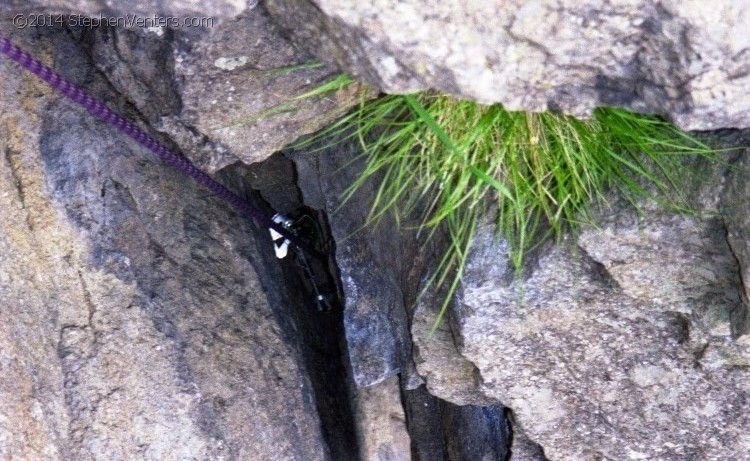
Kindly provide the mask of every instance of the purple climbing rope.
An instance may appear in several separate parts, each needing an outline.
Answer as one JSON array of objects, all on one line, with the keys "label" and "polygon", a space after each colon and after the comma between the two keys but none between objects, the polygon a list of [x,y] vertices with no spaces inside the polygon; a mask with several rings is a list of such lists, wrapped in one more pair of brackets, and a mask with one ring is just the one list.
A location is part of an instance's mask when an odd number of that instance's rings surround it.
[{"label": "purple climbing rope", "polygon": [[27,70],[34,74],[63,95],[87,109],[91,114],[108,123],[157,155],[166,162],[204,186],[229,203],[242,213],[248,216],[261,226],[271,228],[308,253],[317,257],[326,258],[320,252],[310,247],[300,238],[234,193],[208,175],[179,153],[171,150],[126,119],[110,109],[106,105],[90,96],[81,88],[75,85],[11,42],[8,38],[0,36],[0,53],[4,54]]}]

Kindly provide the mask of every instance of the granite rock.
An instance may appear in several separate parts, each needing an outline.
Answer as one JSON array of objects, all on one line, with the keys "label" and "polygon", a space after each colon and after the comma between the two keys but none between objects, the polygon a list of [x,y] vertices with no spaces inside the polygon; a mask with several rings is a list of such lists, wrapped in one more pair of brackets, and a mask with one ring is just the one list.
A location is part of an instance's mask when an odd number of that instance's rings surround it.
[{"label": "granite rock", "polygon": [[182,105],[179,113],[161,119],[156,125],[184,144],[187,152],[194,152],[194,158],[211,172],[238,160],[247,164],[261,161],[303,135],[315,132],[341,115],[358,101],[359,85],[353,85],[345,90],[317,98],[294,99],[326,82],[337,74],[336,70],[325,66],[304,50],[293,45],[272,22],[261,6],[218,27],[209,34],[196,31],[176,35],[172,48],[174,75]]},{"label": "granite rock", "polygon": [[[540,445],[548,460],[653,459],[668,460],[745,459],[750,450],[750,438],[742,428],[748,425],[750,338],[747,327],[747,305],[741,276],[747,269],[742,248],[748,202],[746,195],[738,195],[748,178],[742,154],[727,164],[715,164],[688,195],[705,213],[677,214],[643,200],[638,212],[615,198],[596,212],[596,228],[589,228],[557,245],[548,244],[529,256],[521,280],[507,262],[508,246],[487,223],[479,230],[450,324],[457,356],[477,368],[471,378],[466,374],[462,385],[432,387],[441,398],[463,401],[467,389],[508,406],[514,415],[514,427],[529,440]],[[448,365],[440,377],[427,378],[427,384],[456,375]],[[435,357],[432,365],[418,364],[419,369],[441,370]],[[423,331],[412,328],[415,342],[424,341]],[[434,318],[434,311],[425,309],[422,323]],[[724,204],[733,203],[734,216]]]},{"label": "granite rock", "polygon": [[665,115],[687,130],[750,126],[750,34],[745,26],[750,19],[750,5],[730,0],[715,2],[630,0],[611,2],[567,0],[463,1],[380,0],[366,3],[349,0],[268,0],[264,2],[280,24],[322,59],[333,62],[371,84],[393,93],[433,89],[486,103],[500,103],[510,110],[542,111],[550,109],[585,117],[597,106],[616,106]]}]

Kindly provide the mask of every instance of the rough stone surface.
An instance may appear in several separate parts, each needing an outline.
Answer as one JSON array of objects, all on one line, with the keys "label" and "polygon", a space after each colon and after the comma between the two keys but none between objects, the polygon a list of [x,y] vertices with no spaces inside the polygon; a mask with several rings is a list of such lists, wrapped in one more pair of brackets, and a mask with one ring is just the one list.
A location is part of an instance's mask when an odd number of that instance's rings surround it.
[{"label": "rough stone surface", "polygon": [[[414,299],[427,260],[409,234],[396,238],[393,223],[348,241],[344,238],[365,223],[371,188],[343,208],[333,227],[340,242],[338,257],[353,257],[343,264],[349,274],[347,331],[353,339],[349,355],[356,378],[373,387],[349,391],[337,317],[311,316],[293,260],[276,267],[265,231],[256,229],[124,138],[60,97],[2,58],[2,158],[8,160],[0,190],[11,213],[3,217],[0,269],[0,302],[15,307],[4,312],[0,343],[9,354],[0,354],[0,458],[25,459],[356,459],[410,459],[412,446],[398,386],[413,388],[420,383],[412,363],[406,307]],[[340,194],[358,172],[359,165],[341,170],[358,151],[351,147],[332,152],[322,164],[313,154],[295,170],[277,156],[250,168],[224,167],[242,157],[247,161],[261,160],[282,138],[298,136],[295,126],[311,126],[304,109],[265,126],[275,141],[243,150],[241,138],[212,139],[195,126],[226,115],[220,108],[199,119],[191,108],[211,91],[195,82],[213,83],[222,74],[201,66],[249,28],[258,31],[260,57],[309,59],[274,33],[261,9],[223,24],[227,32],[98,28],[20,30],[3,21],[1,31],[170,145],[180,146],[187,155],[237,190],[258,189],[269,211],[295,212],[301,204],[295,181],[300,178],[307,204],[332,213],[340,204]],[[439,438],[454,459],[463,450],[501,454],[504,440],[490,438],[496,420],[469,418],[454,406],[451,430],[445,429],[442,413],[424,413],[442,428]],[[289,94],[306,85],[297,78],[275,87],[282,75],[238,86],[260,96],[270,88]],[[311,114],[329,118],[328,107],[340,107],[341,101],[311,105]],[[326,77],[326,69],[312,69],[300,75]],[[480,428],[457,425],[486,421]]]},{"label": "rough stone surface", "polygon": [[409,434],[407,430],[406,419],[400,393],[400,384],[398,376],[393,376],[373,386],[358,388],[356,392],[357,421],[359,426],[361,459],[371,461],[412,461]]},{"label": "rough stone surface", "polygon": [[[304,134],[318,130],[355,103],[358,90],[356,85],[334,95],[293,100],[331,78],[336,72],[316,61],[314,57],[285,38],[270,20],[262,5],[255,7],[209,27],[94,27],[70,26],[69,30],[91,53],[93,62],[113,87],[127,98],[133,109],[153,127],[163,133],[197,164],[207,171],[213,172],[238,161],[248,164],[261,161]],[[45,27],[27,27],[23,29],[13,25],[13,14],[21,10],[5,4],[10,12],[0,16],[10,34],[60,28],[58,23]],[[124,3],[118,4],[119,14],[136,14]],[[221,13],[221,5],[214,4],[205,10],[206,14]],[[180,18],[189,17],[181,13]]]},{"label": "rough stone surface", "polygon": [[746,26],[750,18],[750,6],[745,2],[726,0],[717,2],[628,0],[613,2],[566,0],[460,1],[384,0],[361,2],[350,0],[266,0],[266,4],[279,22],[320,57],[337,64],[386,91],[399,93],[431,88],[487,103],[499,102],[509,109],[540,111],[550,109],[586,117],[596,106],[617,106],[667,115],[686,130],[750,126],[750,34]]},{"label": "rough stone surface", "polygon": [[409,433],[412,445],[412,459],[416,461],[445,459],[447,455],[446,443],[442,433],[441,422],[434,416],[440,414],[440,400],[426,390],[425,385],[412,389],[404,390],[402,394],[403,405],[408,424]]},{"label": "rough stone surface", "polygon": [[[7,0],[0,2],[0,12],[8,17],[19,11],[54,11],[89,15],[134,16],[210,17],[216,19],[212,26],[242,38],[216,47],[213,41],[202,39],[192,69],[217,68],[203,81],[196,82],[196,99],[201,91],[207,91],[204,98],[192,101],[193,121],[208,137],[232,146],[262,143],[262,137],[249,135],[256,123],[234,124],[238,121],[269,117],[268,109],[288,101],[300,84],[279,83],[286,91],[268,91],[263,98],[243,88],[253,89],[257,82],[247,83],[275,67],[305,63],[289,56],[285,40],[279,40],[272,53],[252,40],[268,26],[248,18],[267,7],[297,42],[320,57],[392,93],[432,88],[487,103],[500,102],[510,109],[541,111],[551,109],[585,117],[597,106],[617,106],[667,115],[685,129],[710,129],[749,126],[750,36],[744,26],[750,18],[750,7],[744,3],[726,0],[708,5],[697,0],[669,1],[630,0],[605,4],[594,1],[523,1],[435,2],[382,0],[362,3],[349,0],[267,0],[263,3],[234,0],[204,4],[188,0],[173,2],[139,1],[114,2],[96,1],[79,2],[53,1],[18,2]],[[321,70],[305,72],[301,80],[314,82],[326,73]],[[216,107],[202,115],[215,100],[224,113],[215,115]],[[177,30],[190,33],[199,28],[178,26]],[[313,121],[301,131],[312,131]],[[252,93],[255,99],[240,97]]]},{"label": "rough stone surface", "polygon": [[[701,178],[689,195],[707,215],[676,215],[644,201],[640,215],[617,200],[599,212],[596,229],[589,229],[558,247],[550,245],[530,257],[521,283],[507,263],[507,244],[487,226],[479,232],[451,326],[460,356],[478,370],[463,386],[432,386],[441,398],[463,400],[466,386],[511,408],[518,431],[541,447],[549,460],[653,459],[668,460],[706,460],[749,459],[750,447],[748,404],[750,400],[750,344],[741,274],[747,273],[742,248],[749,203],[746,195],[740,195],[748,174],[743,160],[725,169],[719,165]],[[730,216],[723,204],[733,203],[734,220],[721,216]],[[424,333],[412,328],[416,340]],[[455,370],[443,376],[456,376]]]},{"label": "rough stone surface", "polygon": [[[410,423],[410,431],[415,442],[417,458],[421,460],[440,459],[462,459],[449,457],[449,453],[456,457],[456,446],[462,446],[460,434],[462,427],[472,427],[474,438],[470,443],[463,443],[465,456],[475,451],[487,452],[509,461],[547,461],[542,448],[530,439],[511,417],[505,429],[508,439],[503,441],[503,448],[488,442],[488,437],[481,441],[481,434],[490,432],[486,421],[466,425],[459,423],[451,424],[426,415],[437,414],[446,420],[461,421],[453,413],[470,412],[482,414],[488,411],[499,411],[504,405],[494,396],[483,391],[481,371],[460,352],[460,330],[449,317],[435,326],[438,311],[443,299],[439,293],[430,292],[420,298],[413,313],[411,327],[415,361],[419,375],[423,378],[425,385],[415,390],[405,392],[406,411],[414,414],[413,420],[425,420]],[[489,251],[483,269],[489,269],[484,278],[507,278],[510,274],[505,266],[497,263],[496,255]],[[442,429],[446,435],[436,440],[428,435],[436,431],[435,426]],[[494,249],[506,252],[505,242],[501,242],[500,247]],[[424,394],[431,395],[432,399],[419,396],[422,389]],[[423,409],[418,404],[423,401],[427,408]],[[496,359],[497,366],[502,366],[502,360]]]},{"label": "rough stone surface", "polygon": [[[0,59],[0,246],[0,414],[0,459],[26,460],[83,459],[102,460],[135,459],[183,460],[188,459],[328,459],[312,392],[293,331],[278,311],[288,304],[269,247],[253,243],[265,235],[213,197],[157,161],[116,132],[65,101],[5,59]],[[99,77],[70,35],[49,31],[42,34],[16,34],[14,38],[48,62],[64,63],[64,74],[120,108],[126,103]]]},{"label": "rough stone surface", "polygon": [[217,28],[211,34],[199,33],[187,33],[177,36],[173,48],[175,77],[183,106],[176,117],[161,120],[165,131],[173,133],[177,139],[184,139],[187,146],[195,145],[190,140],[191,132],[198,132],[211,142],[210,146],[198,145],[188,150],[201,153],[197,160],[209,170],[213,171],[238,159],[247,164],[261,161],[302,135],[316,131],[342,114],[356,102],[359,94],[357,85],[323,98],[292,99],[309,91],[337,74],[329,68],[323,67],[314,57],[286,40],[269,20],[263,8],[259,7]]},{"label": "rough stone surface", "polygon": [[450,401],[457,405],[494,405],[500,403],[480,391],[481,384],[479,371],[474,364],[461,355],[450,322],[444,321],[435,326],[436,306],[442,305],[442,297],[434,294],[420,299],[415,310],[411,326],[415,361],[418,371],[430,393]]},{"label": "rough stone surface", "polygon": [[502,405],[484,407],[472,405],[457,406],[448,402],[441,402],[441,421],[449,460],[486,461],[505,461],[509,454],[508,434],[509,430]]},{"label": "rough stone surface", "polygon": [[[736,173],[732,175],[728,181],[726,194],[722,197],[722,207],[725,224],[727,231],[727,240],[740,268],[741,288],[742,301],[746,306],[750,306],[750,210],[747,201],[750,196],[750,184],[747,180],[750,176],[750,162],[747,155],[740,157],[736,163]],[[735,328],[734,334],[750,333],[750,308],[735,313],[736,317],[734,322]],[[745,136],[740,139],[746,145],[750,145],[750,136]]]}]

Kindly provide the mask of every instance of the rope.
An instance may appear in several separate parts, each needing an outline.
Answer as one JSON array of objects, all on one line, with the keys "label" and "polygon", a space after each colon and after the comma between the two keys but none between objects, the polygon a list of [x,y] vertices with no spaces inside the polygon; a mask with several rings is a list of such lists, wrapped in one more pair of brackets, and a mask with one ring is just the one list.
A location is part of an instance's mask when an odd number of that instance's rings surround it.
[{"label": "rope", "polygon": [[125,118],[110,109],[106,105],[90,96],[86,91],[72,83],[4,37],[0,35],[0,53],[4,54],[66,97],[87,109],[91,114],[116,128],[158,156],[164,161],[199,183],[230,204],[241,213],[253,219],[259,226],[273,229],[303,250],[314,256],[325,259],[324,255],[311,247],[299,237],[278,223],[274,222],[271,218],[198,168],[184,156],[179,153],[169,149],[150,135]]}]

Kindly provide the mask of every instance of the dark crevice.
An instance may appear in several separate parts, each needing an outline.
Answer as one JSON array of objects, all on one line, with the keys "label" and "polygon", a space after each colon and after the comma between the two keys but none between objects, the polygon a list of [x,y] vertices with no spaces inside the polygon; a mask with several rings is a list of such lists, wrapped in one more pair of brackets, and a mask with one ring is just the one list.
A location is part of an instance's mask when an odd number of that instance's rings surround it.
[{"label": "dark crevice", "polygon": [[405,389],[402,384],[401,391],[401,399],[403,403],[407,427],[411,443],[411,456],[414,461],[448,460],[448,455],[446,442],[443,436],[439,415],[440,411],[440,399],[432,395],[426,390],[425,386],[421,386],[415,389]]},{"label": "dark crevice", "polygon": [[429,394],[424,385],[412,390],[402,389],[402,397],[411,444],[412,459],[416,461],[437,461],[441,460],[452,461],[505,461],[509,459],[512,436],[511,429],[506,416],[507,409],[500,405],[457,405]]},{"label": "dark crevice", "polygon": [[[333,224],[335,235],[347,240],[338,261],[351,272],[345,275],[354,279],[354,289],[368,292],[352,296],[373,300],[373,310],[359,310],[357,304],[349,306],[346,329],[351,335],[365,337],[367,344],[362,351],[352,350],[352,356],[357,358],[364,376],[369,372],[364,357],[389,357],[400,370],[400,395],[406,421],[406,428],[411,444],[411,459],[416,461],[465,460],[489,460],[504,461],[507,456],[507,429],[502,406],[458,406],[433,396],[419,382],[413,362],[412,346],[409,334],[414,307],[429,269],[439,261],[447,245],[446,233],[438,232],[428,242],[415,231],[421,217],[421,209],[414,210],[414,218],[402,219],[400,228],[391,216],[383,219],[376,225],[366,226],[368,213],[379,179],[361,187],[350,199],[341,203],[346,187],[354,182],[363,168],[360,146],[356,142],[323,140],[306,151],[296,151],[289,154],[296,162],[302,177],[297,178],[308,201],[336,212]],[[380,338],[365,331],[381,313],[389,319],[380,325],[397,337],[401,328],[406,332],[402,340],[392,337],[392,342],[377,343]],[[264,182],[280,184],[268,171],[257,169]],[[397,315],[397,309],[385,314],[389,305],[403,306],[404,315]],[[279,202],[276,206],[281,208],[285,203]]]},{"label": "dark crevice", "polygon": [[296,173],[293,162],[277,153],[263,162],[249,166],[236,164],[221,170],[222,182],[233,185],[253,204],[272,217],[277,211],[297,222],[305,222],[305,235],[301,236],[329,256],[326,262],[307,255],[306,259],[315,278],[314,285],[325,295],[330,308],[322,309],[316,301],[315,290],[294,247],[290,246],[288,255],[282,259],[276,258],[268,229],[256,228],[254,235],[261,248],[266,241],[268,246],[261,251],[262,265],[280,265],[283,281],[285,302],[276,303],[281,325],[288,325],[290,339],[299,345],[312,388],[322,433],[332,460],[350,461],[360,458],[351,390],[353,386],[344,336],[342,293],[334,257],[334,246],[325,212],[307,206],[301,199],[302,195],[296,187]]}]

